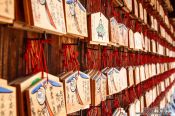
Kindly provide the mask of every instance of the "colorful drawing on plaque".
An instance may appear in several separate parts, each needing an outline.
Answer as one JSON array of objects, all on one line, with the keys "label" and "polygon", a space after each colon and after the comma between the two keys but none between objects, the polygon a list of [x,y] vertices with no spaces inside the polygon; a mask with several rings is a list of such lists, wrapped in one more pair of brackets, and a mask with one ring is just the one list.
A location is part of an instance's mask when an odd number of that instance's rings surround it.
[{"label": "colorful drawing on plaque", "polygon": [[119,26],[119,44],[124,46],[128,46],[128,31],[127,27],[123,24],[119,24],[118,28]]},{"label": "colorful drawing on plaque", "polygon": [[[45,116],[53,116],[53,113],[51,109],[47,100],[46,92],[46,88],[45,84],[48,82],[44,81],[45,82],[41,83],[35,87],[32,91],[32,94],[35,94],[36,92],[36,98],[39,104],[39,105],[43,106],[42,110],[39,112]],[[61,87],[62,86],[58,83],[54,81],[50,80],[47,81],[53,86],[57,87]]]},{"label": "colorful drawing on plaque", "polygon": [[64,98],[63,86],[62,83],[59,82],[59,78],[53,76],[49,74],[49,79],[47,80],[46,78],[38,82],[37,78],[34,82],[31,83],[35,83],[34,85],[30,87],[27,91],[27,99],[29,100],[28,105],[30,105],[29,110],[28,110],[30,115],[35,116],[35,115],[50,116],[57,116],[61,115],[65,116],[66,114]]},{"label": "colorful drawing on plaque", "polygon": [[88,106],[91,102],[90,85],[90,79],[89,75],[86,74],[80,71],[77,71],[73,73],[72,74],[65,78],[64,83],[64,88],[66,101],[66,105],[67,113],[72,113],[77,111]]},{"label": "colorful drawing on plaque", "polygon": [[106,71],[106,74],[108,78],[107,77],[108,81],[108,95],[111,95],[117,93],[119,90],[119,85],[117,85],[118,81],[118,77],[117,79],[118,75],[119,72],[114,68],[110,68],[110,69]]},{"label": "colorful drawing on plaque", "polygon": [[96,29],[98,36],[98,40],[101,36],[102,39],[102,41],[105,34],[105,29],[103,25],[102,19],[100,19],[99,22],[98,27]]},{"label": "colorful drawing on plaque", "polygon": [[110,34],[111,32],[111,36],[110,39],[111,37],[111,42],[118,43],[119,35],[119,29],[118,31],[119,27],[118,29],[118,23],[114,17],[110,18],[110,26],[111,30]]},{"label": "colorful drawing on plaque", "polygon": [[83,6],[79,1],[80,0],[66,0],[65,3],[66,3],[65,6],[66,15],[67,27],[67,32],[71,34],[74,34],[80,36],[87,36],[87,27],[86,22],[87,24],[86,10]]},{"label": "colorful drawing on plaque", "polygon": [[89,33],[90,35],[89,34],[90,43],[94,44],[98,44],[107,45],[105,44],[109,43],[109,20],[102,14],[104,13],[99,12],[91,14],[90,19],[89,17],[90,22],[89,20],[90,24],[87,26],[91,26],[89,27],[91,32]]},{"label": "colorful drawing on plaque", "polygon": [[85,8],[82,8],[81,4],[75,0],[66,0],[66,3],[69,4],[69,10],[72,17],[74,17],[74,21],[77,29],[79,33],[82,33],[82,31],[81,31],[79,23],[77,17],[75,9],[75,7],[78,3],[78,7],[79,6],[81,10],[85,12],[84,9]]},{"label": "colorful drawing on plaque", "polygon": [[[75,75],[71,77],[67,80],[68,81],[66,82],[70,84],[70,88],[71,92],[75,93],[78,100],[79,104],[83,105],[83,102],[80,96],[77,86],[77,82],[78,78],[76,77],[79,75]],[[89,79],[88,76],[86,76],[82,74],[80,74],[80,77],[84,79]]]},{"label": "colorful drawing on plaque", "polygon": [[49,30],[56,32],[58,32],[60,34],[65,34],[66,32],[65,22],[63,6],[63,0],[25,0],[25,11],[26,21],[30,24],[37,27]]}]

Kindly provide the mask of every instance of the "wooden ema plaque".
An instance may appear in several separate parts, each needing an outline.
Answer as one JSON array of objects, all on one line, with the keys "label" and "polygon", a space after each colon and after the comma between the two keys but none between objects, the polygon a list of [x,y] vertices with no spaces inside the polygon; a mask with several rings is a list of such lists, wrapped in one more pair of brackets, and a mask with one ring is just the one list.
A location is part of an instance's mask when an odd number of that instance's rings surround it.
[{"label": "wooden ema plaque", "polygon": [[124,0],[124,3],[129,11],[130,13],[132,10],[132,0]]},{"label": "wooden ema plaque", "polygon": [[128,28],[123,24],[121,23],[120,22],[118,27],[119,29],[119,45],[124,46],[126,46],[127,48],[128,44]]},{"label": "wooden ema plaque", "polygon": [[107,18],[102,14],[104,13],[98,12],[96,13],[91,14],[88,18],[89,22],[88,27],[89,25],[88,29],[89,28],[88,30],[89,34],[90,44],[96,44],[107,45],[108,42],[109,44],[109,26],[108,28],[109,24],[107,23],[109,23]]},{"label": "wooden ema plaque", "polygon": [[144,23],[147,24],[147,11],[144,7],[143,13],[144,11]]},{"label": "wooden ema plaque", "polygon": [[97,71],[94,71],[97,73],[94,73],[91,77],[91,104],[94,106],[96,106],[100,104],[102,102],[100,101],[104,101],[106,100],[107,92],[107,87],[106,89],[107,85],[107,79],[105,75]]},{"label": "wooden ema plaque", "polygon": [[132,5],[134,10],[134,14],[138,19],[139,10],[138,5],[138,1],[137,0],[133,0],[133,5]]},{"label": "wooden ema plaque", "polygon": [[149,42],[147,41],[149,41],[147,36],[145,36],[144,38],[145,42],[144,40],[145,45],[144,50],[146,53],[149,49],[149,46],[148,48]]},{"label": "wooden ema plaque", "polygon": [[135,116],[136,111],[135,107],[135,103],[133,103],[129,105],[128,112],[128,116]]},{"label": "wooden ema plaque", "polygon": [[59,34],[65,34],[66,32],[65,22],[63,6],[63,0],[24,0],[25,15],[26,21],[29,25],[37,27],[37,28],[42,29],[49,31],[55,32]]},{"label": "wooden ema plaque", "polygon": [[115,45],[119,43],[119,28],[118,27],[119,25],[117,21],[113,16],[111,19],[110,17],[110,43],[114,44]]},{"label": "wooden ema plaque", "polygon": [[91,102],[90,87],[90,79],[89,75],[85,74],[86,73],[75,71],[77,72],[75,72],[64,78],[64,82],[63,80],[64,85],[64,89],[66,101],[66,105],[67,113],[68,114],[78,111],[81,109],[87,108]]},{"label": "wooden ema plaque", "polygon": [[134,43],[134,34],[132,30],[133,29],[129,29],[129,48],[135,49],[133,48],[135,48]]},{"label": "wooden ema plaque", "polygon": [[136,100],[135,103],[135,111],[136,115],[138,113],[140,113],[140,100]]},{"label": "wooden ema plaque", "polygon": [[128,86],[130,87],[134,85],[134,72],[132,67],[130,67],[132,66],[128,67],[127,71],[127,75],[128,79],[127,78],[128,82]]},{"label": "wooden ema plaque", "polygon": [[144,50],[145,48],[145,42],[143,33],[141,33],[141,37],[142,49],[140,50]]},{"label": "wooden ema plaque", "polygon": [[77,36],[83,37],[87,37],[88,36],[87,27],[87,15],[86,10],[83,6],[79,1],[80,0],[75,1],[77,0],[64,0],[65,2],[65,11],[66,21],[67,33],[70,34]]},{"label": "wooden ema plaque", "polygon": [[144,111],[144,97],[142,95],[140,98],[140,112],[143,113]]},{"label": "wooden ema plaque", "polygon": [[135,83],[135,84],[139,84],[141,82],[140,77],[140,70],[138,66],[136,67],[135,67],[134,71]]},{"label": "wooden ema plaque", "polygon": [[140,33],[139,32],[135,32],[134,34],[135,48],[137,50],[142,50],[143,49],[142,42],[142,37]]},{"label": "wooden ema plaque", "polygon": [[26,90],[28,114],[30,116],[66,116],[65,102],[64,97],[63,85],[59,80],[59,78],[52,75],[48,75],[48,81],[47,78],[45,78],[40,81],[32,86],[28,89]]},{"label": "wooden ema plaque", "polygon": [[140,66],[139,70],[140,69],[139,73],[140,71],[140,78],[141,82],[145,80],[146,79],[145,76],[145,71],[144,73],[145,69],[144,68],[146,67],[142,66],[144,65]]},{"label": "wooden ema plaque", "polygon": [[143,8],[142,3],[139,3],[139,17],[143,22],[144,18],[144,12]]},{"label": "wooden ema plaque", "polygon": [[148,79],[150,76],[149,72],[149,68],[148,64],[145,64],[144,68],[145,78],[146,79]]},{"label": "wooden ema plaque", "polygon": [[18,78],[20,79],[15,80],[15,82],[11,82],[13,83],[11,84],[17,88],[17,97],[20,99],[17,99],[18,103],[18,109],[19,109],[21,110],[17,113],[21,116],[25,116],[27,113],[27,109],[26,96],[24,91],[32,85],[36,84],[37,82],[41,80],[41,75],[42,75],[40,71],[39,73],[35,74],[34,75],[23,78]]},{"label": "wooden ema plaque", "polygon": [[17,110],[16,106],[17,108],[16,93],[16,88],[12,87],[7,85],[7,81],[0,79],[0,116],[17,116]]},{"label": "wooden ema plaque", "polygon": [[16,1],[12,0],[1,0],[0,3],[0,23],[13,23],[14,17],[15,12],[14,11],[15,7],[14,9],[14,2]]},{"label": "wooden ema plaque", "polygon": [[121,83],[120,79],[118,73],[119,75],[119,71],[117,69],[113,68],[110,68],[106,70],[105,73],[107,77],[107,93],[108,95],[112,95],[120,91],[122,89],[120,87],[122,86],[120,85]]},{"label": "wooden ema plaque", "polygon": [[123,108],[117,108],[114,112],[112,116],[127,116],[127,114]]},{"label": "wooden ema plaque", "polygon": [[120,76],[118,76],[120,80],[120,81],[117,82],[120,83],[120,91],[121,91],[127,88],[127,70],[123,67],[119,69],[117,70],[119,70],[119,74],[118,75]]}]

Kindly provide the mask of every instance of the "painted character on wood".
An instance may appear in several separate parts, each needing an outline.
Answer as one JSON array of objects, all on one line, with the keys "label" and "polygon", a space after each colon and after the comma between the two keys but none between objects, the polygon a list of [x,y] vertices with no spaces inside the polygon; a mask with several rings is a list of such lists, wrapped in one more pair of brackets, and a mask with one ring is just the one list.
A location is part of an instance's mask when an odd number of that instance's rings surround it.
[{"label": "painted character on wood", "polygon": [[42,115],[45,116],[53,116],[53,114],[47,100],[46,96],[46,92],[44,87],[40,87],[36,94],[36,96],[38,103],[42,106],[43,106],[42,110],[38,112]]},{"label": "painted character on wood", "polygon": [[[36,92],[36,98],[39,104],[42,108],[40,111],[38,111],[39,114],[45,116],[54,116],[54,115],[51,109],[47,100],[46,91],[47,86],[47,82],[45,80],[44,83],[41,83],[32,90],[32,94],[35,94]],[[62,86],[58,83],[54,81],[50,80],[48,80],[48,83],[52,85],[51,86],[57,87],[61,87]]]},{"label": "painted character on wood", "polygon": [[98,26],[96,29],[98,36],[99,39],[101,37],[103,41],[104,34],[105,36],[105,30],[102,22],[102,18],[101,20],[100,18]]},{"label": "painted character on wood", "polygon": [[82,10],[84,13],[85,11],[85,10],[78,0],[66,0],[66,2],[69,6],[69,11],[74,20],[75,24],[76,27],[78,32],[81,33],[82,33],[82,32],[79,25],[78,18],[75,8],[77,4],[78,4],[78,5],[81,11]]}]

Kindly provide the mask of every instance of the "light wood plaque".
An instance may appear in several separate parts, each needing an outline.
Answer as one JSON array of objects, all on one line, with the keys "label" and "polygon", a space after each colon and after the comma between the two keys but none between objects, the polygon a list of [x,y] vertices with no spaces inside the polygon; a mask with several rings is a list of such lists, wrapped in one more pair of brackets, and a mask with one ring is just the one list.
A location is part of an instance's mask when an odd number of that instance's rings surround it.
[{"label": "light wood plaque", "polygon": [[14,6],[15,2],[14,4],[15,0],[1,0],[0,3],[0,23],[12,23],[14,19],[15,12],[14,8],[15,10],[15,4]]},{"label": "light wood plaque", "polygon": [[28,115],[31,116],[41,115],[42,116],[66,116],[66,112],[64,96],[63,85],[59,80],[59,78],[52,75],[48,75],[48,81],[47,78],[45,78],[40,81],[32,86],[26,90],[27,100]]},{"label": "light wood plaque", "polygon": [[118,28],[119,25],[117,21],[113,16],[111,19],[110,17],[110,42],[111,42],[115,44],[119,43],[119,26]]},{"label": "light wood plaque", "polygon": [[65,11],[66,21],[67,33],[70,34],[77,36],[83,37],[87,37],[88,36],[87,27],[87,15],[86,10],[80,2],[79,0],[75,1],[76,0],[64,0],[65,2]]},{"label": "light wood plaque", "polygon": [[65,78],[63,82],[64,84],[64,89],[66,102],[66,106],[67,114],[69,114],[80,110],[81,109],[87,108],[90,104],[91,102],[90,85],[90,79],[89,75],[86,74],[80,71],[75,71],[75,72]]},{"label": "light wood plaque", "polygon": [[89,27],[89,35],[90,43],[95,44],[107,45],[109,42],[109,22],[107,18],[102,14],[104,13],[98,12],[96,13],[94,13],[89,16],[89,20],[88,18],[90,24],[88,25]]},{"label": "light wood plaque", "polygon": [[13,86],[8,86],[4,80],[2,80],[4,81],[0,80],[0,116],[17,116],[17,110],[16,106],[17,108],[16,93],[16,88],[12,87]]},{"label": "light wood plaque", "polygon": [[63,5],[63,0],[24,0],[25,18],[27,23],[31,26],[33,26],[37,28],[55,32],[59,34],[66,34],[66,30],[65,21]]}]

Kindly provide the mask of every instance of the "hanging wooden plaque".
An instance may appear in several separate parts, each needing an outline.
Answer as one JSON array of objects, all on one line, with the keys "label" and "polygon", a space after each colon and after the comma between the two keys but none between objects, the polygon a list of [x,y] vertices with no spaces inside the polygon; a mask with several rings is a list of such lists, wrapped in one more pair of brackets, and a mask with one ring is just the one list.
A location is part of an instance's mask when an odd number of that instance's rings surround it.
[{"label": "hanging wooden plaque", "polygon": [[148,90],[145,94],[145,97],[146,105],[144,106],[149,107],[149,92]]},{"label": "hanging wooden plaque", "polygon": [[120,81],[117,82],[122,84],[120,84],[121,88],[120,86],[121,90],[120,91],[124,90],[125,89],[126,89],[128,84],[126,83],[128,82],[127,79],[127,72],[126,68],[122,67],[121,69],[118,69],[119,73],[118,76],[120,80]]},{"label": "hanging wooden plaque", "polygon": [[65,11],[66,21],[67,33],[70,34],[77,36],[83,37],[87,37],[88,36],[87,27],[87,15],[86,10],[80,2],[79,0],[75,1],[77,0],[65,0]]},{"label": "hanging wooden plaque", "polygon": [[109,24],[107,23],[109,23],[107,18],[102,14],[104,13],[98,12],[96,13],[94,13],[90,15],[88,19],[89,21],[88,27],[89,29],[88,28],[89,32],[88,30],[89,34],[90,44],[96,44],[107,45],[108,42],[109,44],[109,26],[108,28]]},{"label": "hanging wooden plaque", "polygon": [[94,106],[96,106],[100,104],[102,100],[103,101],[106,100],[107,90],[107,79],[105,75],[97,71],[95,72],[97,72],[94,76],[90,76],[92,77],[91,80],[91,104]]},{"label": "hanging wooden plaque", "polygon": [[143,33],[141,31],[141,36],[142,48],[141,50],[144,50],[145,46],[145,42]]},{"label": "hanging wooden plaque", "polygon": [[150,77],[149,78],[153,76],[152,69],[152,64],[148,64],[149,68],[149,72],[150,76],[149,74]]},{"label": "hanging wooden plaque", "polygon": [[151,48],[152,46],[152,52],[155,53],[156,53],[156,42],[153,40],[151,40],[151,46],[152,44]]},{"label": "hanging wooden plaque", "polygon": [[38,28],[46,30],[55,32],[59,34],[65,34],[66,32],[65,22],[63,6],[63,0],[24,0],[25,17],[26,21],[29,25],[34,26]]},{"label": "hanging wooden plaque", "polygon": [[162,5],[160,5],[160,12],[159,12],[162,17],[164,17],[164,11]]},{"label": "hanging wooden plaque", "polygon": [[90,79],[89,75],[86,74],[80,71],[76,71],[64,79],[64,87],[66,102],[66,106],[67,112],[68,114],[81,110],[79,109],[83,109],[87,107],[91,102],[90,85]]},{"label": "hanging wooden plaque", "polygon": [[129,29],[129,48],[135,49],[133,48],[135,48],[134,43],[134,34],[132,30],[133,29]]},{"label": "hanging wooden plaque", "polygon": [[128,79],[128,87],[135,85],[134,84],[134,71],[132,67],[130,67],[132,66],[128,67],[127,71],[128,77],[127,75]]},{"label": "hanging wooden plaque", "polygon": [[147,24],[147,11],[144,7],[144,11],[143,9],[144,13],[144,23]]},{"label": "hanging wooden plaque", "polygon": [[160,73],[160,64],[158,63],[156,64],[157,70],[157,75],[161,74]]},{"label": "hanging wooden plaque", "polygon": [[135,103],[133,103],[129,105],[128,114],[128,116],[135,116],[136,112],[135,105]]},{"label": "hanging wooden plaque", "polygon": [[108,95],[112,95],[120,91],[121,89],[121,84],[120,86],[121,82],[119,75],[119,71],[117,69],[113,68],[109,68],[108,71],[107,69],[105,73],[107,77],[107,93]]},{"label": "hanging wooden plaque", "polygon": [[139,3],[139,18],[142,20],[144,20],[144,12],[142,3]]},{"label": "hanging wooden plaque", "polygon": [[140,78],[141,82],[145,80],[145,74],[144,70],[145,70],[143,65],[141,66],[140,66],[139,70],[140,68]]},{"label": "hanging wooden plaque", "polygon": [[133,7],[134,11],[134,14],[137,18],[138,16],[138,9],[139,11],[138,5],[138,1],[137,0],[133,0],[135,1],[132,3],[134,3]]},{"label": "hanging wooden plaque", "polygon": [[148,39],[146,35],[144,38],[145,40],[144,44],[145,43],[144,51],[146,51],[147,53],[148,49]]},{"label": "hanging wooden plaque", "polygon": [[25,116],[26,113],[27,115],[27,108],[26,97],[24,93],[25,90],[31,86],[35,84],[39,81],[41,80],[41,74],[42,76],[41,72],[39,73],[38,73],[34,75],[23,78],[20,78],[14,81],[16,82],[13,83],[11,84],[17,88],[17,97],[19,98],[18,101],[18,109],[20,109],[20,111],[18,112],[20,116]]},{"label": "hanging wooden plaque", "polygon": [[142,42],[142,38],[140,33],[139,32],[135,32],[137,33],[134,33],[135,47],[136,50],[142,50],[143,49]]},{"label": "hanging wooden plaque", "polygon": [[150,76],[149,72],[149,68],[148,64],[145,64],[144,68],[145,66],[144,70],[145,68],[144,74],[145,72],[145,77],[147,80]]},{"label": "hanging wooden plaque", "polygon": [[[0,80],[0,112],[0,116],[17,116],[17,110],[16,106],[17,108],[16,93],[16,88],[9,86],[5,83],[4,82],[6,81],[1,82],[3,80]],[[3,85],[1,84],[2,82],[3,84]]]},{"label": "hanging wooden plaque", "polygon": [[151,41],[148,37],[148,52],[151,52]]},{"label": "hanging wooden plaque", "polygon": [[15,5],[14,4],[15,0],[1,0],[0,3],[0,23],[13,23],[14,17],[15,11],[14,13]]},{"label": "hanging wooden plaque", "polygon": [[113,16],[111,19],[110,17],[110,42],[115,45],[119,43],[119,28],[118,27],[119,25],[117,21]]},{"label": "hanging wooden plaque", "polygon": [[52,75],[48,75],[48,81],[47,78],[45,78],[40,81],[32,86],[28,89],[26,90],[28,114],[30,116],[34,116],[38,115],[45,116],[66,116],[66,112],[64,96],[63,85],[59,80],[59,78]]},{"label": "hanging wooden plaque", "polygon": [[135,103],[136,114],[137,114],[141,113],[140,106],[140,101],[138,100],[136,100]]},{"label": "hanging wooden plaque", "polygon": [[155,76],[156,74],[156,65],[154,64],[152,64],[151,68],[152,66],[152,76]]},{"label": "hanging wooden plaque", "polygon": [[154,28],[157,32],[158,30],[158,24],[157,19],[154,19]]},{"label": "hanging wooden plaque", "polygon": [[144,97],[142,95],[140,98],[140,112],[143,113],[144,111]]},{"label": "hanging wooden plaque", "polygon": [[132,10],[132,0],[124,0],[124,4],[125,4],[129,12],[133,11]]},{"label": "hanging wooden plaque", "polygon": [[128,29],[124,24],[120,23],[119,24],[119,45],[124,46],[128,46]]},{"label": "hanging wooden plaque", "polygon": [[160,12],[160,5],[158,0],[156,2],[156,10]]},{"label": "hanging wooden plaque", "polygon": [[135,67],[134,74],[135,80],[135,84],[139,84],[140,82],[140,76],[139,67]]}]

